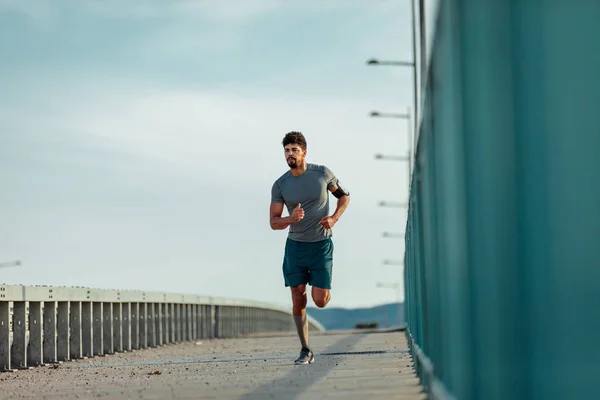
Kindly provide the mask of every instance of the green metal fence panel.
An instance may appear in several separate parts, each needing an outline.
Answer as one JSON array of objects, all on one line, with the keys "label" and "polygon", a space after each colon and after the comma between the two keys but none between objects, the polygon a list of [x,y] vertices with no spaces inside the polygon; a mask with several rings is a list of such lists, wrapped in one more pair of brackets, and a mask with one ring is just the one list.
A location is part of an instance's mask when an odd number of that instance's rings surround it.
[{"label": "green metal fence panel", "polygon": [[[521,120],[528,120],[528,113],[541,116],[532,120],[526,134],[518,137],[519,147],[523,152],[523,164],[528,166],[523,173],[521,184],[522,197],[521,214],[528,216],[528,223],[523,225],[523,236],[533,239],[523,255],[523,263],[529,272],[529,316],[532,394],[535,398],[583,397],[600,398],[600,390],[597,379],[600,373],[600,248],[597,243],[600,235],[600,53],[597,41],[600,36],[600,1],[580,1],[570,4],[545,1],[543,14],[530,7],[521,17],[520,26],[526,30],[529,20],[539,18],[539,43],[523,43],[523,56],[529,54],[530,65],[523,65],[523,92],[531,97],[522,97]],[[539,47],[538,58],[529,53]],[[524,103],[530,100],[540,99],[538,103]]]},{"label": "green metal fence panel", "polygon": [[554,0],[448,0],[440,3],[435,36],[428,72],[411,189],[406,234],[405,277],[407,329],[418,373],[434,398],[477,399],[535,399],[600,398],[600,387],[594,380],[600,373],[600,200],[600,49],[594,40],[600,38],[600,2],[588,0],[569,2]]}]

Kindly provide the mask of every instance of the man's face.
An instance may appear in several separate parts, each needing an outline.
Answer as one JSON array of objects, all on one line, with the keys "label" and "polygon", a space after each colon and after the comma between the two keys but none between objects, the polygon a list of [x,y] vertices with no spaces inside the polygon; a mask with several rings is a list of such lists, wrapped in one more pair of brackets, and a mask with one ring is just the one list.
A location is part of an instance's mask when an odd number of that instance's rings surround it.
[{"label": "man's face", "polygon": [[301,165],[302,165],[306,152],[306,151],[301,148],[300,145],[294,144],[289,144],[284,147],[285,157],[288,164],[290,168],[294,169]]}]

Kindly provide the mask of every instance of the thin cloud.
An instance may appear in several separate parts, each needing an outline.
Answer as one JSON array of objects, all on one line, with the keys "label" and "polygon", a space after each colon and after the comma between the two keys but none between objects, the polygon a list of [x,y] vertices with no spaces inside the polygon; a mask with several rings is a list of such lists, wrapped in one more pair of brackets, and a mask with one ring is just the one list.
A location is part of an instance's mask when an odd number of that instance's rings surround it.
[{"label": "thin cloud", "polygon": [[179,0],[173,4],[176,13],[183,16],[192,14],[199,17],[217,22],[238,24],[272,12],[281,9],[286,3],[281,0],[241,0],[207,1]]},{"label": "thin cloud", "polygon": [[57,10],[52,1],[48,0],[0,0],[0,18],[4,14],[9,14],[14,13],[25,16],[35,24],[39,28],[47,28],[53,25],[53,23],[57,15]]},{"label": "thin cloud", "polygon": [[180,21],[190,20],[215,22],[231,24],[239,24],[277,9],[283,5],[283,0],[176,0],[168,1],[158,0],[130,1],[124,2],[120,0],[99,0],[83,2],[78,1],[72,4],[89,13],[93,13],[107,17],[164,20],[176,19]]},{"label": "thin cloud", "polygon": [[[165,90],[147,94],[130,93],[103,98],[86,94],[81,96],[88,99],[96,97],[97,101],[78,106],[76,97],[65,103],[63,109],[55,113],[62,116],[65,131],[75,131],[113,143],[116,147],[152,157],[160,158],[188,166],[207,167],[222,157],[231,157],[245,153],[256,154],[267,148],[277,148],[282,135],[289,130],[304,129],[316,135],[326,144],[334,143],[336,138],[355,136],[364,137],[362,131],[373,125],[367,118],[368,100],[305,97],[297,98],[282,93],[259,97],[248,95],[242,96],[232,92],[202,92],[175,90]],[[348,118],[360,111],[365,117]],[[266,160],[259,158],[255,162],[259,165]]]}]

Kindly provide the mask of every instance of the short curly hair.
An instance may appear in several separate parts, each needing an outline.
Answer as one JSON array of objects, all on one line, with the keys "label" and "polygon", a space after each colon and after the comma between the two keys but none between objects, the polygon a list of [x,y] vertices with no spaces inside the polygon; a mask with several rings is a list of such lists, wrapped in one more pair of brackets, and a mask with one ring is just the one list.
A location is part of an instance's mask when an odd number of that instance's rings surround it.
[{"label": "short curly hair", "polygon": [[292,131],[287,133],[283,139],[282,143],[284,147],[289,144],[296,144],[300,146],[303,150],[306,150],[307,146],[307,144],[306,140],[304,136],[301,132],[296,131]]}]

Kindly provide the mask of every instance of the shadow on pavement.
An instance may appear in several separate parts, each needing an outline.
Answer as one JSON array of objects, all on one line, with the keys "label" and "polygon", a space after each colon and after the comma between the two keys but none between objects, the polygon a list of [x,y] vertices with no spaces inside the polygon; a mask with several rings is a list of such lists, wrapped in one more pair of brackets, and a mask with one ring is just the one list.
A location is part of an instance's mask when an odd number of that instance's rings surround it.
[{"label": "shadow on pavement", "polygon": [[330,371],[334,369],[340,359],[332,357],[333,355],[342,356],[348,353],[365,335],[361,333],[347,336],[330,346],[320,353],[315,353],[315,363],[308,365],[291,365],[292,370],[284,376],[274,380],[266,382],[255,390],[241,397],[242,400],[263,400],[267,399],[288,400],[294,400],[313,385],[328,375]]}]

